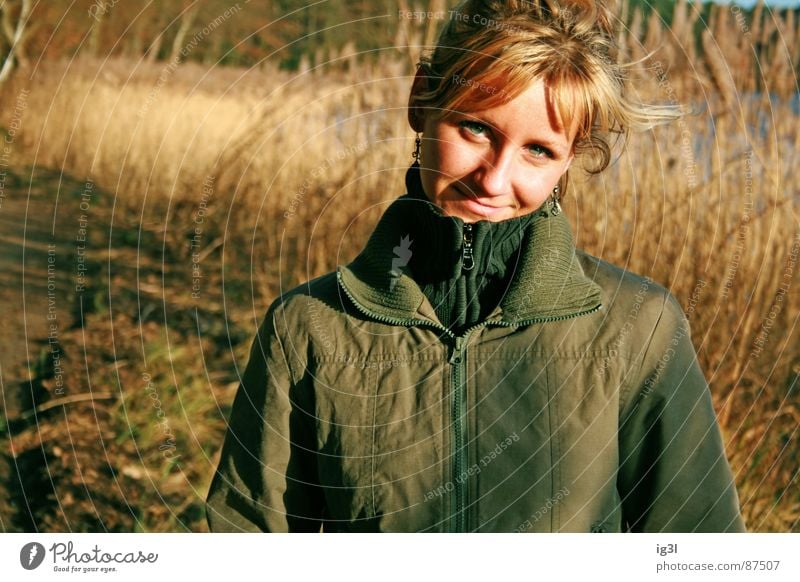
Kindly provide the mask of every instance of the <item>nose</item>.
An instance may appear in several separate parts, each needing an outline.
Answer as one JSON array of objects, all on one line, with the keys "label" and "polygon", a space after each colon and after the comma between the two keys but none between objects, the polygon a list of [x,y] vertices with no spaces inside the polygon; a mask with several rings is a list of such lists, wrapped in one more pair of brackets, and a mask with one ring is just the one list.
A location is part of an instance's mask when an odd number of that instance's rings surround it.
[{"label": "nose", "polygon": [[480,189],[475,194],[479,196],[489,196],[493,197],[507,195],[511,190],[513,165],[513,154],[509,148],[504,148],[498,151],[492,150],[492,154],[487,154],[481,161],[479,166],[474,173],[475,184]]}]

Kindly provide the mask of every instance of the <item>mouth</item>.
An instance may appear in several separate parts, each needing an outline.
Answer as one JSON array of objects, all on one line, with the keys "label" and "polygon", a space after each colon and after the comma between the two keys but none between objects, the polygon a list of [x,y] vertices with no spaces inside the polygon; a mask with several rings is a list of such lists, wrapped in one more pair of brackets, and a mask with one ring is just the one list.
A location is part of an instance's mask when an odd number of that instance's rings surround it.
[{"label": "mouth", "polygon": [[474,195],[466,194],[460,187],[453,187],[456,191],[463,199],[463,204],[469,208],[469,210],[475,214],[487,217],[491,217],[501,213],[506,209],[506,206],[499,206],[483,203],[481,198]]}]

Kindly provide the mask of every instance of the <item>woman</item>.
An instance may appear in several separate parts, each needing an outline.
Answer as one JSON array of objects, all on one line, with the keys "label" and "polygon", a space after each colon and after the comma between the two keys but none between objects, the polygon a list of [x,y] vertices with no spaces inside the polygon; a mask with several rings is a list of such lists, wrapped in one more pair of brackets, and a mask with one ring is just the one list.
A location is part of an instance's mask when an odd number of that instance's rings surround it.
[{"label": "woman", "polygon": [[612,18],[603,4],[586,1],[465,1],[452,13],[432,56],[420,65],[409,100],[409,122],[418,135],[415,161],[406,176],[407,193],[390,204],[360,255],[350,264],[295,289],[272,303],[257,337],[234,406],[220,464],[207,501],[212,531],[492,531],[497,532],[744,531],[736,494],[705,380],[698,366],[685,317],[677,300],[653,281],[628,273],[574,248],[570,227],[558,204],[574,157],[593,155],[599,172],[609,161],[608,135],[673,119],[675,111],[632,103],[624,94],[620,68],[614,63]]}]

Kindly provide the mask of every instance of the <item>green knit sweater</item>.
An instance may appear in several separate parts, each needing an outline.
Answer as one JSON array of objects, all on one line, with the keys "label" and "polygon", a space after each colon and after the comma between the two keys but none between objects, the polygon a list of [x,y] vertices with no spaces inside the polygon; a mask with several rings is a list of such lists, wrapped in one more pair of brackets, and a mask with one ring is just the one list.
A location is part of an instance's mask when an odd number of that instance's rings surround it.
[{"label": "green knit sweater", "polygon": [[[517,268],[522,241],[527,226],[532,222],[533,214],[497,222],[483,220],[466,225],[461,218],[444,215],[439,207],[429,201],[422,187],[418,166],[413,165],[406,174],[407,197],[414,202],[403,206],[410,239],[408,266],[412,277],[429,300],[442,324],[459,334],[466,328],[484,319],[501,301]],[[472,261],[465,249],[465,245],[472,248]]]}]

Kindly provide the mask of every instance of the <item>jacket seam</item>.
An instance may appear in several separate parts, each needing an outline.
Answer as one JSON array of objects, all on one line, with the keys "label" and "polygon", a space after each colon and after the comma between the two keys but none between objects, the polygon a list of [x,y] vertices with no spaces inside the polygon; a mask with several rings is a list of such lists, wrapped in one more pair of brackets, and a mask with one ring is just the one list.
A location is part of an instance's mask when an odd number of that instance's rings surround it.
[{"label": "jacket seam", "polygon": [[[437,456],[439,460],[439,483],[446,484],[450,478],[450,467],[452,463],[450,454],[452,443],[451,425],[449,421],[449,413],[450,405],[448,388],[451,381],[451,377],[447,366],[442,366],[441,371],[440,391],[441,409],[440,417],[442,436],[441,448]],[[439,515],[444,517],[440,520],[440,533],[448,533],[450,529],[451,518],[450,513],[450,494],[439,497]]]},{"label": "jacket seam", "polygon": [[287,355],[284,345],[284,341],[276,323],[275,317],[277,309],[271,313],[271,325],[283,359],[289,374],[293,386],[299,384],[299,377],[291,363]]},{"label": "jacket seam", "polygon": [[399,358],[391,354],[379,354],[371,356],[347,358],[344,356],[318,355],[312,355],[312,360],[316,363],[360,363],[383,362],[412,363],[423,362],[438,362],[447,358],[440,355],[436,354],[410,358]]},{"label": "jacket seam", "polygon": [[[551,489],[548,498],[552,498],[557,489],[556,486],[559,480],[560,466],[556,458],[560,451],[560,437],[559,428],[557,424],[560,417],[558,410],[558,403],[555,391],[554,383],[552,377],[552,371],[549,365],[545,367],[545,379],[547,383],[547,391],[550,404],[548,408],[550,441],[550,461]],[[555,532],[556,520],[554,511],[550,511],[550,531]]]},{"label": "jacket seam", "polygon": [[631,357],[621,353],[617,350],[607,350],[583,353],[579,352],[539,351],[532,351],[523,349],[515,351],[510,351],[506,350],[501,354],[487,350],[476,349],[476,355],[483,356],[490,356],[494,360],[512,360],[516,361],[520,359],[533,360],[539,360],[544,357],[549,361],[553,359],[568,360],[577,360],[611,358],[620,358],[630,362],[636,360],[636,357]]},{"label": "jacket seam", "polygon": [[626,382],[623,390],[620,395],[619,421],[621,425],[625,419],[623,414],[628,408],[632,394],[640,382],[644,367],[661,326],[667,303],[669,299],[666,290],[663,290],[662,295],[661,310],[645,347],[639,354],[628,360],[634,362],[639,362],[635,372],[631,374]]},{"label": "jacket seam", "polygon": [[[290,395],[293,389],[301,385],[304,381],[304,375],[297,374],[295,369],[292,365],[284,347],[284,342],[276,322],[276,316],[278,309],[272,311],[271,318],[272,330],[288,372],[290,384],[287,388],[287,397],[290,401],[290,406],[294,408],[296,403],[292,401]],[[313,421],[316,417],[316,412],[302,409],[301,422],[307,426],[309,431],[309,442],[303,446],[309,453],[314,455],[313,468],[317,478],[312,485],[317,486],[321,484],[318,473],[319,469],[317,457],[318,449],[316,427]],[[318,493],[322,499],[322,505],[320,514],[316,516],[308,516],[308,519],[319,522],[320,531],[325,531],[326,522],[325,516],[327,501],[323,492]],[[285,303],[279,306],[285,317]]]},{"label": "jacket seam", "polygon": [[372,420],[371,424],[372,428],[372,448],[371,455],[370,478],[370,486],[372,511],[371,516],[377,515],[376,498],[375,473],[376,444],[377,436],[377,412],[378,392],[379,388],[378,381],[378,375],[375,373],[374,382],[374,388],[372,414]]}]

